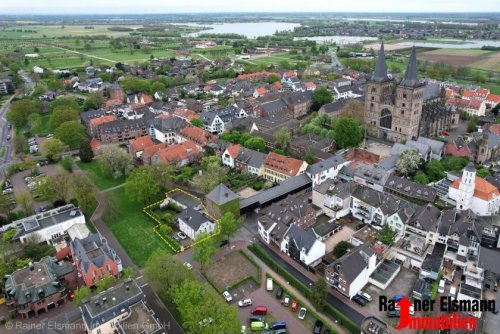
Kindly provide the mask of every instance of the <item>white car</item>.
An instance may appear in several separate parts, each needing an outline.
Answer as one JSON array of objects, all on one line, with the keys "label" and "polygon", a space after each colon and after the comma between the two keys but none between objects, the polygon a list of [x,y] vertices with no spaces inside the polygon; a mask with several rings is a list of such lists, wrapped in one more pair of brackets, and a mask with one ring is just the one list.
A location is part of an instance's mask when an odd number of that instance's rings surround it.
[{"label": "white car", "polygon": [[238,302],[238,306],[240,307],[244,307],[252,305],[252,300],[250,299],[243,299]]},{"label": "white car", "polygon": [[224,291],[222,294],[224,298],[227,302],[231,302],[232,301],[232,297],[230,293],[228,291]]},{"label": "white car", "polygon": [[307,309],[303,307],[299,310],[298,317],[300,320],[304,320],[305,316],[306,316],[307,310]]},{"label": "white car", "polygon": [[181,240],[183,240],[187,238],[187,236],[182,232],[178,232],[177,235]]},{"label": "white car", "polygon": [[188,262],[184,262],[184,266],[188,269],[190,270],[194,267]]}]

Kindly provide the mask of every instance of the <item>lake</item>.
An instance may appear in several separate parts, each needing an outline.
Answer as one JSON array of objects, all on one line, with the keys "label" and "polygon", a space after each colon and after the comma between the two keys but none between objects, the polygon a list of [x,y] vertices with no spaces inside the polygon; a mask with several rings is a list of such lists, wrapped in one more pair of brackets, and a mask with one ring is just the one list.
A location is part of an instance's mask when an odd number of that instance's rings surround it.
[{"label": "lake", "polygon": [[192,33],[188,35],[194,37],[204,33],[217,34],[221,34],[232,33],[246,36],[248,38],[255,38],[263,36],[273,35],[277,31],[291,30],[301,25],[298,23],[276,22],[250,22],[248,23],[234,23],[212,24],[186,23],[175,23],[179,25],[185,25],[195,27],[210,27],[211,29],[201,31],[197,33]]},{"label": "lake", "polygon": [[442,43],[436,42],[414,41],[405,41],[396,44],[401,45],[410,46],[414,45],[418,47],[444,48],[455,49],[477,49],[483,46],[491,46],[500,47],[500,41],[486,40],[467,40],[465,41],[461,40],[457,40],[447,39],[444,41],[457,42],[461,42],[461,44]]},{"label": "lake", "polygon": [[323,36],[301,37],[295,37],[294,40],[308,40],[320,42],[330,42],[330,43],[334,42],[339,45],[351,44],[359,42],[366,41],[376,40],[379,39],[375,37],[361,36],[343,36],[337,35],[339,36]]}]

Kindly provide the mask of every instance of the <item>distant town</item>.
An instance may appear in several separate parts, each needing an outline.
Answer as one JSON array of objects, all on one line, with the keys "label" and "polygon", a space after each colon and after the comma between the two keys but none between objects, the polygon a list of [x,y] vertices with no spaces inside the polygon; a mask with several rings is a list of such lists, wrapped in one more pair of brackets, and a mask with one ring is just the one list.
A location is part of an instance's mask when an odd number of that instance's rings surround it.
[{"label": "distant town", "polygon": [[230,14],[77,16],[0,16],[0,277],[0,325],[2,333],[135,334],[202,333],[385,334],[418,332],[396,328],[403,316],[400,306],[382,310],[378,300],[394,305],[407,298],[411,317],[440,317],[440,308],[422,310],[418,305],[439,305],[442,301],[489,306],[453,314],[475,318],[470,333],[495,333],[500,323],[497,285],[500,280],[500,22],[499,14],[329,14],[319,17],[309,13]]}]

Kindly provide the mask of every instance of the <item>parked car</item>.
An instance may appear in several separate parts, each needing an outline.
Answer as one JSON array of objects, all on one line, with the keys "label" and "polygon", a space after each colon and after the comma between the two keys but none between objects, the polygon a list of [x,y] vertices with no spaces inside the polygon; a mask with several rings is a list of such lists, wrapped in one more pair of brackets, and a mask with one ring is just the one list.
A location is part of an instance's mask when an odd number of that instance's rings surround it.
[{"label": "parked car", "polygon": [[231,302],[232,301],[232,297],[230,293],[228,291],[224,291],[223,294],[224,299],[228,302]]},{"label": "parked car", "polygon": [[450,289],[449,295],[452,299],[456,299],[456,297],[457,293],[456,295],[457,290],[455,286],[452,286]]},{"label": "parked car", "polygon": [[4,189],[2,192],[3,195],[13,193],[13,189],[11,188],[6,188],[8,189]]},{"label": "parked car", "polygon": [[297,311],[298,305],[297,301],[293,300],[292,301],[291,306],[291,310],[292,312],[296,312]]},{"label": "parked car", "polygon": [[298,317],[301,321],[302,320],[304,319],[307,313],[307,309],[303,307],[299,310]]},{"label": "parked car", "polygon": [[362,291],[360,291],[356,294],[361,297],[367,301],[369,302],[372,301],[372,297],[367,293]]},{"label": "parked car", "polygon": [[180,241],[181,240],[177,234],[178,233],[173,233],[172,236],[176,241]]},{"label": "parked car", "polygon": [[11,138],[11,135],[9,135],[11,134],[7,135],[6,139],[8,142]]},{"label": "parked car", "polygon": [[444,293],[445,291],[445,282],[442,278],[439,283],[438,292],[439,293]]},{"label": "parked car", "polygon": [[323,324],[322,321],[318,320],[315,323],[313,331],[313,334],[321,334],[322,328],[323,328]]},{"label": "parked car", "polygon": [[189,270],[190,270],[194,267],[188,262],[184,262],[184,266]]},{"label": "parked car", "polygon": [[358,304],[362,306],[365,306],[367,304],[367,300],[366,300],[363,298],[357,295],[353,297],[352,300]]},{"label": "parked car", "polygon": [[187,238],[187,236],[182,232],[178,232],[177,234],[180,239],[183,240]]},{"label": "parked car", "polygon": [[288,307],[290,304],[291,299],[289,295],[285,295],[284,299],[282,301],[282,305],[286,307]]},{"label": "parked car", "polygon": [[238,306],[241,307],[251,306],[252,304],[252,300],[250,299],[245,299],[238,301]]},{"label": "parked car", "polygon": [[[273,334],[286,334],[287,332],[288,331],[284,328],[282,329],[275,330]],[[271,334],[270,332],[269,334]]]},{"label": "parked car", "polygon": [[283,289],[280,287],[279,286],[276,292],[276,298],[279,299],[281,298],[283,293]]},{"label": "parked car", "polygon": [[266,306],[256,306],[252,311],[251,313],[254,315],[266,315],[268,310]]},{"label": "parked car", "polygon": [[280,321],[276,322],[271,322],[269,325],[269,329],[272,330],[286,329],[286,322],[284,321]]},{"label": "parked car", "polygon": [[251,316],[249,319],[250,324],[252,322],[264,321],[264,318],[263,317],[255,316]]},{"label": "parked car", "polygon": [[399,295],[395,295],[393,299],[394,299],[395,302],[399,302],[404,296],[405,295],[397,294]]},{"label": "parked car", "polygon": [[400,316],[400,312],[397,310],[391,310],[387,311],[387,316],[390,318],[398,317]]},{"label": "parked car", "polygon": [[267,278],[266,285],[266,290],[268,291],[272,291],[273,289],[273,279],[271,278]]}]

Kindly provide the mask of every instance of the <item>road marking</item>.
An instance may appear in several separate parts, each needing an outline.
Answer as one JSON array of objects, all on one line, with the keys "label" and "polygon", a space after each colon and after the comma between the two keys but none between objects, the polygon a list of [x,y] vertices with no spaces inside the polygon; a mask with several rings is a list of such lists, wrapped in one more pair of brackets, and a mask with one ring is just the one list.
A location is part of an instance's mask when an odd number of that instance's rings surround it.
[{"label": "road marking", "polygon": [[142,285],[139,287],[143,288],[149,285],[147,284],[149,283],[146,283]]}]

